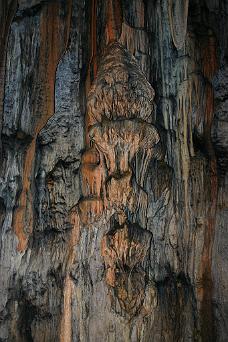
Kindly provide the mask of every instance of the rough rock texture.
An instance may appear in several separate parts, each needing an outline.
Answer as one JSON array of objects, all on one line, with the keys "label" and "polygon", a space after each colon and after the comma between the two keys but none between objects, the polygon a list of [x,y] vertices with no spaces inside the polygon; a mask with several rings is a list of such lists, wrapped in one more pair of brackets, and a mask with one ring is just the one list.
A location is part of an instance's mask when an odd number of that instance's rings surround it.
[{"label": "rough rock texture", "polygon": [[228,341],[228,263],[227,259],[228,183],[228,6],[226,0],[158,0],[58,0],[54,1],[0,0],[0,128],[1,132],[0,191],[0,341],[79,341],[83,342],[122,341],[166,342],[175,341]]}]

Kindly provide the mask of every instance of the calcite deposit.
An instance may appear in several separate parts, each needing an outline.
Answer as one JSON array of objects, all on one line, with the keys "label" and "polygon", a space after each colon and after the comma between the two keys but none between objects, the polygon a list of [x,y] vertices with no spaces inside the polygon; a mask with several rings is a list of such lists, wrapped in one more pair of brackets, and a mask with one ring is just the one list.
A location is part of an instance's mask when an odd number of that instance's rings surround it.
[{"label": "calcite deposit", "polygon": [[226,0],[66,0],[0,0],[0,274],[0,341],[79,342],[169,342],[174,341],[225,342],[228,338],[228,274],[227,269],[228,167],[228,6]]}]

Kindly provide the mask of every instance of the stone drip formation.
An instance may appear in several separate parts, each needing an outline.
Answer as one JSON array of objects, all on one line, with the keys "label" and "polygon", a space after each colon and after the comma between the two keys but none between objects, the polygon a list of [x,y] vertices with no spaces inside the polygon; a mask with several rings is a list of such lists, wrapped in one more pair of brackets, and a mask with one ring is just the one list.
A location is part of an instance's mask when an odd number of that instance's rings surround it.
[{"label": "stone drip formation", "polygon": [[[97,77],[88,95],[87,104],[87,117],[89,144],[82,157],[81,176],[82,197],[79,203],[79,212],[81,223],[85,226],[89,227],[99,221],[106,223],[112,218],[113,224],[110,231],[103,237],[101,251],[106,266],[106,282],[113,291],[112,301],[114,306],[117,300],[123,312],[131,317],[138,312],[144,300],[146,280],[145,263],[148,256],[152,234],[146,230],[146,221],[147,195],[143,188],[147,166],[151,159],[157,157],[158,145],[160,139],[156,128],[152,125],[153,119],[153,107],[154,91],[142,72],[133,56],[116,41],[108,46],[99,66]],[[140,213],[144,212],[144,220],[139,221]]]}]

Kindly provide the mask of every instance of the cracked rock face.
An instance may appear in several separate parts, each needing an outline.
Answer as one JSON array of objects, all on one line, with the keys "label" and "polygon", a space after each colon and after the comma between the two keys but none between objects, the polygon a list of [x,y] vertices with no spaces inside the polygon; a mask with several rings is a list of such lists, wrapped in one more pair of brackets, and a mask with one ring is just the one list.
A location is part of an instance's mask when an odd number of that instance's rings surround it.
[{"label": "cracked rock face", "polygon": [[227,221],[228,153],[227,131],[228,115],[227,93],[228,85],[228,8],[225,0],[206,1],[92,0],[43,1],[9,0],[0,2],[0,292],[0,341],[120,342],[227,341],[228,333]]}]

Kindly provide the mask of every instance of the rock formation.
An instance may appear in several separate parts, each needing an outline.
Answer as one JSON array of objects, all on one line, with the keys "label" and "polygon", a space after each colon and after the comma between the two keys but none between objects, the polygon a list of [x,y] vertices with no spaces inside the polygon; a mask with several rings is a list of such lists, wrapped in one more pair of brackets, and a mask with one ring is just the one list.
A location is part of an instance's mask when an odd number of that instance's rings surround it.
[{"label": "rock formation", "polygon": [[111,341],[115,342],[226,341],[228,337],[227,219],[228,113],[228,8],[226,0],[159,0],[55,0],[0,0],[0,245],[0,341],[89,342]]}]

